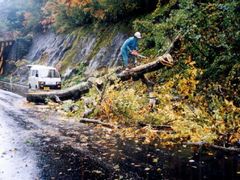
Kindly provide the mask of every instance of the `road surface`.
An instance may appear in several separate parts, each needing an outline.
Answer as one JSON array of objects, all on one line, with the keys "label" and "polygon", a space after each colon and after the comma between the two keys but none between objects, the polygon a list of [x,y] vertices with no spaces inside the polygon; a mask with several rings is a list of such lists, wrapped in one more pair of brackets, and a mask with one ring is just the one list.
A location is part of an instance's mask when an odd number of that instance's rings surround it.
[{"label": "road surface", "polygon": [[20,179],[31,180],[37,177],[39,173],[38,171],[36,157],[35,153],[31,147],[27,146],[28,137],[26,137],[27,133],[26,134],[14,119],[20,119],[25,117],[24,113],[20,111],[18,106],[19,102],[23,100],[23,98],[17,95],[2,91],[0,91],[0,179]]},{"label": "road surface", "polygon": [[42,105],[37,106],[26,102],[24,98],[12,93],[0,90],[0,180],[35,180],[61,179],[65,180],[98,179],[220,179],[240,179],[240,156],[235,153],[226,153],[215,151],[209,152],[208,150],[200,149],[192,152],[190,147],[179,147],[171,150],[167,149],[159,149],[129,140],[123,140],[110,129],[104,128],[97,129],[92,127],[81,124],[76,120],[67,118],[57,111]]}]

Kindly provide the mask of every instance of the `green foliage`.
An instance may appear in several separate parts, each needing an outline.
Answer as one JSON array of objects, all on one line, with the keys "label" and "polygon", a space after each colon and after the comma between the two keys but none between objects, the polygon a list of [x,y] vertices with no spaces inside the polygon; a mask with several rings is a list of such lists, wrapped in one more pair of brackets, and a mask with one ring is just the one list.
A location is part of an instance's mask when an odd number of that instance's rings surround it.
[{"label": "green foliage", "polygon": [[229,72],[234,65],[234,64],[238,62],[239,52],[237,50],[239,46],[239,37],[237,37],[237,33],[239,30],[239,12],[236,12],[237,4],[235,3],[227,3],[223,4],[217,3],[213,3],[211,4],[204,4],[199,7],[201,9],[195,10],[194,15],[195,13],[194,19],[189,21],[189,25],[191,22],[191,27],[189,31],[186,36],[186,46],[189,53],[193,54],[196,61],[199,67],[206,69],[206,72],[203,77],[206,78],[206,77],[211,78],[215,80],[219,80],[219,77],[224,78]]},{"label": "green foliage", "polygon": [[6,26],[7,26],[9,30],[15,32],[15,31],[20,32],[22,36],[26,36],[28,33],[35,32],[39,30],[39,21],[41,20],[42,16],[41,12],[41,8],[45,1],[46,0],[35,0],[19,1],[15,0],[13,1],[9,1],[4,4],[7,14],[7,19]]},{"label": "green foliage", "polygon": [[[240,96],[239,98],[240,90],[240,63],[238,63],[234,65],[229,73],[227,78],[227,82],[224,88],[225,93],[226,93],[229,98],[229,99],[233,99],[233,101],[236,106],[240,106]],[[230,89],[228,88],[231,87]]]},{"label": "green foliage", "polygon": [[92,21],[93,20],[90,13],[88,12],[83,11],[83,9],[76,7],[70,10],[65,6],[64,5],[60,5],[59,8],[59,13],[57,17],[56,18],[56,24],[55,26],[58,31],[63,32],[67,30],[72,29],[76,27],[88,24],[90,24]]},{"label": "green foliage", "polygon": [[186,58],[187,56],[191,55],[196,62],[198,67],[206,70],[202,77],[205,78],[210,78],[217,81],[220,77],[224,78],[229,73],[232,68],[239,60],[239,47],[240,43],[239,36],[240,23],[239,16],[239,3],[232,1],[223,3],[223,2],[214,1],[207,3],[202,3],[191,1],[182,0],[178,1],[172,0],[171,1],[160,3],[154,12],[146,17],[135,20],[134,25],[134,29],[143,32],[144,38],[141,43],[141,49],[147,54],[155,52],[155,55],[164,53],[167,49],[172,41],[178,34],[182,34],[183,42],[184,54],[182,54],[182,58]]},{"label": "green foliage", "polygon": [[220,96],[225,95],[229,100],[233,100],[234,104],[239,106],[239,102],[237,86],[235,82],[238,82],[236,70],[239,66],[240,48],[239,32],[240,26],[239,12],[240,3],[235,1],[203,1],[205,2],[181,0],[179,1],[171,0],[169,1],[161,1],[154,12],[143,18],[136,19],[133,24],[135,31],[141,31],[144,37],[141,41],[140,46],[144,54],[157,56],[165,53],[168,48],[175,37],[180,34],[182,46],[177,55],[178,65],[173,68],[172,70],[166,69],[159,71],[160,77],[156,76],[159,80],[159,82],[165,82],[175,74],[180,73],[178,72],[184,73],[187,67],[184,61],[190,57],[196,62],[196,66],[203,71],[197,75],[196,78],[201,80],[199,85],[198,92],[209,83],[214,81],[220,83],[222,93]]},{"label": "green foliage", "polygon": [[171,42],[179,32],[180,29],[183,22],[186,21],[187,17],[187,13],[182,9],[179,10],[178,3],[178,1],[172,0],[168,2],[170,3],[162,4],[164,5],[159,4],[156,10],[150,15],[141,19],[136,19],[133,26],[136,31],[139,31],[143,33],[144,40],[140,43],[142,48],[148,55],[148,51],[153,52],[155,52],[155,56],[157,54],[161,54],[165,52],[169,46]]},{"label": "green foliage", "polygon": [[133,17],[134,16],[140,15],[147,12],[150,12],[156,8],[157,0],[121,0],[123,1],[115,0],[105,0],[105,2],[103,3],[105,14],[106,12],[106,16],[105,20],[109,22],[116,22],[121,20],[122,22],[123,18],[125,18],[129,19]]},{"label": "green foliage", "polygon": [[[140,15],[143,15],[143,13],[147,13],[153,11],[156,7],[158,0],[125,0],[121,1],[117,0],[105,0],[85,1],[87,2],[81,1],[77,1],[71,6],[67,5],[69,4],[60,3],[56,0],[54,0],[56,8],[50,8],[50,15],[56,16],[56,29],[61,32],[66,31],[70,29],[88,24],[95,23],[115,23],[120,21],[129,20]],[[57,8],[57,15],[53,15],[56,10]]]}]

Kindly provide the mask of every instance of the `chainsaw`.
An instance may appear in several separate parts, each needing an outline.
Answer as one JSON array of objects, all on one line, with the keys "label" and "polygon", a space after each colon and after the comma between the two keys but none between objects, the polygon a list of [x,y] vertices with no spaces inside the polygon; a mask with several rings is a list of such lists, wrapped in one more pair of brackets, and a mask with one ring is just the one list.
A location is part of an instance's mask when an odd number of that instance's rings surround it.
[{"label": "chainsaw", "polygon": [[[157,58],[162,64],[166,66],[171,67],[175,64],[174,63],[172,56],[169,54],[167,53],[162,56],[157,57]],[[135,50],[134,50],[130,53],[135,56],[143,59],[147,58],[147,57],[140,54]]]},{"label": "chainsaw", "polygon": [[134,49],[131,53],[131,55],[141,58],[146,59],[144,58],[148,58],[145,56],[140,54],[135,50]]}]

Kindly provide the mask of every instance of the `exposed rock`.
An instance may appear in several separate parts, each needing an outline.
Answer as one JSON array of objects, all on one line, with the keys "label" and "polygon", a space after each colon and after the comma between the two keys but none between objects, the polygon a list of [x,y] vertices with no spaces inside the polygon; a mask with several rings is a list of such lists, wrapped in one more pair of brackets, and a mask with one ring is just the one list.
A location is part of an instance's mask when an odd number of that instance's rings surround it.
[{"label": "exposed rock", "polygon": [[8,57],[6,58],[10,60],[14,60],[16,61],[23,58],[27,55],[31,47],[33,42],[31,41],[33,41],[32,36],[27,36],[27,37],[16,39],[16,40],[13,45],[9,53],[8,52]]},{"label": "exposed rock", "polygon": [[123,43],[126,39],[126,35],[122,34],[123,33],[119,33],[113,38],[112,42],[104,47],[101,48],[96,55],[91,59],[89,64],[86,70],[85,74],[87,74],[87,75],[92,73],[96,70],[100,68],[107,67],[111,67],[121,63],[120,58],[120,48]]},{"label": "exposed rock", "polygon": [[96,44],[96,36],[93,34],[88,34],[88,35],[81,38],[80,39],[76,47],[78,49],[74,58],[73,59],[73,63],[77,63],[77,62],[81,61],[85,63],[87,63],[88,59],[87,60],[88,56],[92,53],[91,52],[94,48]]},{"label": "exposed rock", "polygon": [[35,36],[33,40],[33,44],[26,58],[32,62],[41,63],[41,62],[47,65],[56,65],[64,56],[67,51],[71,48],[74,41],[76,37],[73,35],[57,35],[53,33],[45,33],[47,34],[42,34]]},{"label": "exposed rock", "polygon": [[[27,60],[29,64],[41,64],[50,66],[54,66],[61,70],[64,79],[68,78],[75,75],[79,71],[78,68],[79,64],[83,64],[87,68],[80,71],[85,71],[84,75],[91,76],[97,70],[104,68],[110,67],[121,63],[120,56],[120,48],[126,38],[127,38],[125,34],[121,33],[111,34],[112,38],[109,38],[109,42],[105,39],[106,34],[97,34],[94,32],[85,32],[80,29],[74,33],[70,34],[57,34],[50,32],[42,34],[38,34],[34,36],[30,49],[26,48],[28,52],[23,58]],[[26,83],[28,76],[28,72],[24,70],[25,71],[19,71],[21,77],[20,81]],[[12,48],[12,55],[16,54],[16,48]]]}]

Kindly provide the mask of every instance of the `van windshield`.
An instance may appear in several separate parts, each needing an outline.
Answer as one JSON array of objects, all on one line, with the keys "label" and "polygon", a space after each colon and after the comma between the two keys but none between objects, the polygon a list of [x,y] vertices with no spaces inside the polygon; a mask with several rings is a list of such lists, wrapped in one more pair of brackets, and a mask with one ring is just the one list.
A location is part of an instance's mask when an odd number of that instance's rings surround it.
[{"label": "van windshield", "polygon": [[54,69],[50,69],[46,71],[41,71],[41,77],[52,78],[60,78],[60,76],[58,72]]},{"label": "van windshield", "polygon": [[48,73],[47,77],[50,78],[60,78],[60,76],[58,72],[54,69],[50,69],[48,72]]}]

